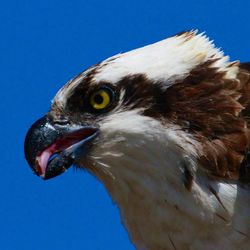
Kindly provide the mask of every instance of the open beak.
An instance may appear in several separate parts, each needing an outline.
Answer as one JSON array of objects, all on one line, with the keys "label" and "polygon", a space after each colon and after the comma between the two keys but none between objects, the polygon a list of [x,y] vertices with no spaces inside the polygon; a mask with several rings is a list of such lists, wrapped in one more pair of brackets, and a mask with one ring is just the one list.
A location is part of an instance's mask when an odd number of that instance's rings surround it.
[{"label": "open beak", "polygon": [[54,123],[48,116],[44,116],[33,124],[26,135],[25,142],[25,157],[29,164],[36,174],[44,179],[50,179],[64,172],[74,163],[78,156],[86,154],[91,145],[91,141],[98,135],[98,128],[93,126],[87,126],[72,125],[66,122]]}]

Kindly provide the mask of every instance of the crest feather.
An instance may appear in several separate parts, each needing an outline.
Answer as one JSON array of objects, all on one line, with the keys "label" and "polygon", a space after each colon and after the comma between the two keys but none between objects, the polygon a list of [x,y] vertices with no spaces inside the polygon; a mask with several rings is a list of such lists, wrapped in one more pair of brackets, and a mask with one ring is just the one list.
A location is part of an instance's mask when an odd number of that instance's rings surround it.
[{"label": "crest feather", "polygon": [[218,68],[218,71],[225,71],[226,73],[225,77],[230,78],[234,78],[238,71],[238,65],[229,63],[229,57],[224,56],[223,52],[214,46],[213,42],[209,40],[207,36],[203,33],[200,33],[196,30],[182,33],[153,44],[121,54],[109,58],[98,65],[98,69],[93,79],[97,82],[104,81],[115,83],[125,76],[137,74],[145,74],[149,79],[157,81],[162,81],[166,82],[166,85],[170,85],[176,80],[180,80],[186,77],[190,71],[199,65],[211,60],[215,62],[210,66]]}]

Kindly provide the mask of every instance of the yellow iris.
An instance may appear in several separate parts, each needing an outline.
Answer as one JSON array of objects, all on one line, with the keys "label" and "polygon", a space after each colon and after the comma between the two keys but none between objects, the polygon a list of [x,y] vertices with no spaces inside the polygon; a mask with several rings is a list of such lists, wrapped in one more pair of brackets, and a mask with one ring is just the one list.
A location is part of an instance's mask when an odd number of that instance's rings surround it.
[{"label": "yellow iris", "polygon": [[101,89],[91,95],[90,99],[90,103],[93,108],[97,110],[100,110],[105,108],[110,104],[111,98],[109,90]]}]

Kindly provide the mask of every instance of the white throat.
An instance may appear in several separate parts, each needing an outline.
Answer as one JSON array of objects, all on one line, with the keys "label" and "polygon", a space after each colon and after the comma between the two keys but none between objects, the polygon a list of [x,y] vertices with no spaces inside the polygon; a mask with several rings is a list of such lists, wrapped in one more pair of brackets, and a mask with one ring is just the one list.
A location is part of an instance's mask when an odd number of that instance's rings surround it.
[{"label": "white throat", "polygon": [[[136,111],[128,111],[108,117],[101,128],[105,137],[100,138],[101,144],[92,151],[90,158],[101,174],[95,173],[107,188],[112,198],[119,206],[123,222],[130,233],[131,239],[138,249],[220,249],[225,246],[229,249],[237,249],[238,245],[250,244],[249,240],[242,244],[240,238],[244,237],[239,232],[250,233],[250,222],[247,224],[241,220],[248,209],[242,209],[237,218],[232,217],[235,212],[235,203],[236,195],[241,198],[237,206],[243,206],[250,202],[243,195],[239,196],[239,192],[243,192],[237,185],[221,184],[208,180],[202,173],[197,173],[197,163],[186,159],[193,159],[196,155],[195,141],[177,127],[164,127],[156,120],[138,115]],[[184,164],[190,164],[189,166],[196,174],[191,191],[184,186]],[[226,209],[221,205],[209,189],[211,187],[217,190],[222,202]],[[232,243],[228,240],[227,235],[235,239]],[[201,231],[206,223],[206,230]],[[225,241],[220,239],[221,237],[225,237]],[[129,115],[131,119],[126,119]],[[218,247],[218,242],[222,243]]]}]

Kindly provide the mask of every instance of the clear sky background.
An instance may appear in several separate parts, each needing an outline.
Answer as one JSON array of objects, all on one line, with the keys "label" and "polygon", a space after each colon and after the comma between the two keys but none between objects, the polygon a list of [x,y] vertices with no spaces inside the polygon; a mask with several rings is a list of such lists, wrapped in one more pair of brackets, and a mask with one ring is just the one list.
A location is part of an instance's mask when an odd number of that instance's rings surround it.
[{"label": "clear sky background", "polygon": [[89,0],[75,1],[57,0],[56,1],[2,1],[0,7],[0,87],[0,127],[1,139],[0,150],[1,154],[0,195],[0,250],[7,250],[106,250],[127,250],[134,249],[120,221],[119,212],[102,186],[95,178],[82,171],[74,172],[71,168],[67,173],[48,181],[43,181],[34,175],[24,160],[23,143],[27,129],[34,121],[48,111],[51,100],[59,88],[72,77],[93,64],[112,55],[161,40],[180,31],[197,28],[201,31],[205,31],[233,60],[239,59],[243,61],[250,60],[250,15],[249,17],[250,1],[222,0],[187,1],[173,0],[102,0]]}]

